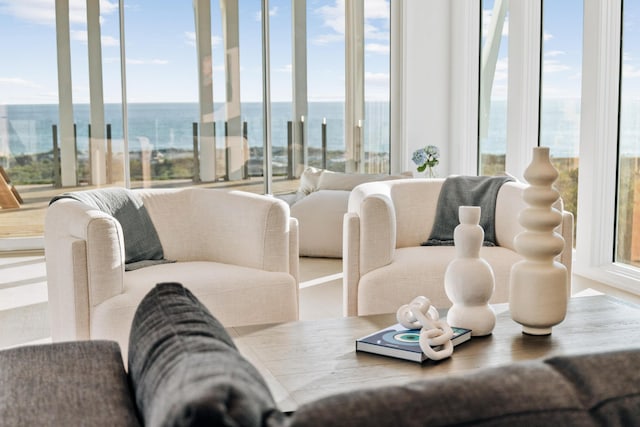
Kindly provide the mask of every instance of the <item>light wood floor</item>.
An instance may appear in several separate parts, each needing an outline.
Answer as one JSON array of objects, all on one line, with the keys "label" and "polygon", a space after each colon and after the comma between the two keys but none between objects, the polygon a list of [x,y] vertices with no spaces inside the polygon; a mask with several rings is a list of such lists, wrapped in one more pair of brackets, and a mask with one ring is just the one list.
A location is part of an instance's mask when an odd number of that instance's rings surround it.
[{"label": "light wood floor", "polygon": [[[52,197],[63,192],[92,189],[97,187],[88,186],[56,188],[51,185],[29,185],[16,187],[24,202],[20,208],[14,209],[0,209],[0,238],[31,237],[42,236],[44,232],[44,219],[47,206]],[[252,179],[234,182],[219,182],[195,184],[190,180],[153,181],[150,186],[158,188],[196,187],[207,188],[223,188],[231,190],[241,190],[260,194],[264,194],[264,186],[262,178],[252,178]],[[287,193],[296,191],[299,185],[299,180],[288,180],[281,178],[273,178],[273,194]],[[142,183],[132,183],[132,188],[139,188],[143,187]]]}]

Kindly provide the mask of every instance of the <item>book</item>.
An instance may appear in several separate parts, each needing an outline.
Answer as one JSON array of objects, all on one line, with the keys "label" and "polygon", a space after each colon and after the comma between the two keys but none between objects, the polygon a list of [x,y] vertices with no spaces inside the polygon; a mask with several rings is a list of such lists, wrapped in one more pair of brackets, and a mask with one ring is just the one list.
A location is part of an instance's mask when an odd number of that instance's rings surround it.
[{"label": "book", "polygon": [[[420,329],[407,329],[398,323],[356,340],[356,351],[367,352],[421,363],[428,358],[423,352],[419,343]],[[451,340],[454,347],[455,346],[471,339],[471,330],[463,328],[452,327],[454,334]],[[438,346],[433,348],[438,351],[442,346]]]}]

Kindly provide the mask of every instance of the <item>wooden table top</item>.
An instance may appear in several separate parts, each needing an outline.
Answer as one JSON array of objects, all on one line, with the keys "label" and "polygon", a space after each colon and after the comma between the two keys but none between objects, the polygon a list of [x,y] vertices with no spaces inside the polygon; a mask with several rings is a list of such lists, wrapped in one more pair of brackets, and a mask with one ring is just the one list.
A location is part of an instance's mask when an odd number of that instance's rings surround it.
[{"label": "wooden table top", "polygon": [[570,299],[567,315],[562,323],[554,327],[551,336],[531,336],[522,334],[520,325],[514,322],[506,310],[498,314],[495,328],[492,335],[485,337],[472,337],[470,341],[455,347],[452,357],[438,362],[427,360],[423,364],[355,351],[355,340],[397,322],[394,314],[342,318],[229,328],[228,330],[242,354],[258,368],[268,384],[280,409],[293,412],[300,404],[328,395],[355,389],[405,383],[428,377],[457,374],[476,369],[551,356],[598,352],[628,348],[640,348],[640,306],[607,296],[602,295],[574,298]]}]

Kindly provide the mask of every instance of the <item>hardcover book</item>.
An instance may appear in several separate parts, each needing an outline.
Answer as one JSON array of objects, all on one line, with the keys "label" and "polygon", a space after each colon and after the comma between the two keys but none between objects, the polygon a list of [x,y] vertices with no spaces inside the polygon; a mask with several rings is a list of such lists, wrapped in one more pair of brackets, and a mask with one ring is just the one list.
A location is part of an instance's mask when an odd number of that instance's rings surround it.
[{"label": "hardcover book", "polygon": [[[369,335],[363,337],[356,340],[356,351],[367,352],[421,363],[428,358],[423,352],[419,343],[420,333],[420,329],[407,329],[400,324],[395,324]],[[454,334],[451,341],[454,346],[463,343],[471,338],[471,330],[463,328],[452,327]],[[434,348],[438,350],[440,346]]]}]

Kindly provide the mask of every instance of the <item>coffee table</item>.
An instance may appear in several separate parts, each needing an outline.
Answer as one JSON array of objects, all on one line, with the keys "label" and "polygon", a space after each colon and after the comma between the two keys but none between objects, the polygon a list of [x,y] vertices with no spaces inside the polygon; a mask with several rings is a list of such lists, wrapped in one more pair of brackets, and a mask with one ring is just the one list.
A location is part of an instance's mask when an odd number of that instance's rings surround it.
[{"label": "coffee table", "polygon": [[640,347],[640,306],[607,296],[597,295],[570,299],[566,319],[554,328],[551,336],[531,336],[522,334],[521,327],[510,318],[507,305],[502,305],[493,334],[486,337],[472,337],[470,341],[457,346],[451,358],[437,362],[427,361],[422,364],[355,351],[355,339],[395,323],[395,315],[391,314],[229,328],[228,330],[242,354],[256,366],[267,382],[279,407],[284,411],[293,411],[301,404],[328,395],[355,389],[405,383],[425,378],[443,375],[455,375],[475,369],[552,356],[596,352],[618,349]]}]

